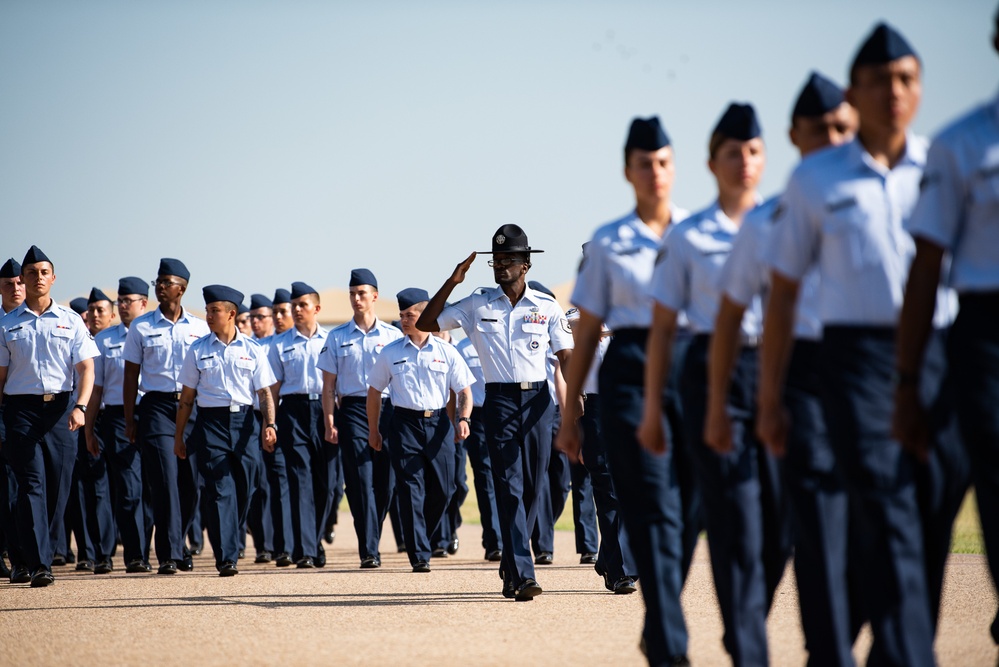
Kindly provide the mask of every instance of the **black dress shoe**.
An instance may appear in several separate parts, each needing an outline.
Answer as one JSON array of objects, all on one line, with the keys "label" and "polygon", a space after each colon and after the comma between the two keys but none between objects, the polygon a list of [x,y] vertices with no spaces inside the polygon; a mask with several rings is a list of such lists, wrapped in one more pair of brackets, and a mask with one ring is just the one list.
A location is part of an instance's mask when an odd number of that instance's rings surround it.
[{"label": "black dress shoe", "polygon": [[542,589],[534,579],[528,578],[522,582],[520,586],[516,588],[514,596],[515,601],[529,601],[542,593]]},{"label": "black dress shoe", "polygon": [[633,578],[625,576],[617,580],[613,585],[612,589],[615,594],[630,594],[638,591]]},{"label": "black dress shoe", "polygon": [[323,537],[324,541],[328,544],[332,545],[334,541],[335,537],[335,530],[330,529]]},{"label": "black dress shoe", "polygon": [[54,578],[50,570],[43,567],[36,570],[32,575],[30,579],[30,587],[34,588],[41,587],[45,587],[54,584]]},{"label": "black dress shoe", "polygon": [[678,655],[670,658],[667,664],[671,667],[690,667],[691,663],[689,659],[686,655]]},{"label": "black dress shoe", "polygon": [[176,562],[172,560],[168,560],[160,564],[157,573],[163,575],[173,575],[177,573],[178,569]]},{"label": "black dress shoe", "polygon": [[77,561],[76,556],[72,550],[69,550],[65,556],[66,564],[73,564]]},{"label": "black dress shoe", "polygon": [[192,571],[194,566],[193,561],[193,552],[185,552],[183,559],[177,564],[177,568],[182,571]]},{"label": "black dress shoe", "polygon": [[203,545],[199,543],[193,543],[189,550],[191,554],[196,555],[200,555],[203,550]]},{"label": "black dress shoe", "polygon": [[550,552],[540,552],[535,559],[535,565],[551,565],[553,562],[553,554]]},{"label": "black dress shoe", "polygon": [[311,569],[315,567],[312,557],[306,556],[296,561],[296,567],[300,569]]},{"label": "black dress shoe", "polygon": [[113,570],[113,561],[109,558],[105,558],[97,562],[94,568],[94,574],[110,574]]},{"label": "black dress shoe", "polygon": [[420,561],[413,565],[412,571],[415,573],[429,573],[431,570],[429,563],[424,561]]},{"label": "black dress shoe", "polygon": [[3,559],[3,557],[0,557],[0,578],[7,578],[9,579],[12,573]]},{"label": "black dress shoe", "polygon": [[486,552],[485,556],[485,560],[492,562],[498,562],[502,560],[502,554],[501,550],[495,549]]},{"label": "black dress shoe", "polygon": [[257,554],[254,562],[258,564],[268,563],[272,561],[272,554],[268,551],[262,551]]},{"label": "black dress shoe", "polygon": [[76,565],[75,569],[79,571],[94,572],[94,562],[89,560],[80,560]]},{"label": "black dress shoe", "polygon": [[150,573],[152,570],[151,565],[139,559],[135,559],[126,565],[126,573]]},{"label": "black dress shoe", "polygon": [[379,568],[381,564],[379,558],[372,556],[368,556],[361,560],[360,567],[362,569],[372,569]]},{"label": "black dress shoe", "polygon": [[61,554],[54,554],[51,565],[54,567],[59,567],[64,566],[68,563],[66,555]]},{"label": "black dress shoe", "polygon": [[447,549],[440,547],[433,549],[431,553],[431,558],[447,558]]},{"label": "black dress shoe", "polygon": [[245,549],[240,549],[238,553],[238,559],[244,559],[245,557]]},{"label": "black dress shoe", "polygon": [[276,556],[275,563],[277,567],[288,567],[294,564],[294,562],[289,554],[285,553],[281,553]]},{"label": "black dress shoe", "polygon": [[595,565],[597,561],[597,554],[591,553],[585,553],[580,556],[580,561],[579,561],[581,565]]},{"label": "black dress shoe", "polygon": [[397,553],[404,553],[408,550],[407,549],[405,544],[397,544]]},{"label": "black dress shoe", "polygon": [[504,582],[502,590],[502,594],[504,598],[511,599],[515,597],[516,592],[516,588],[512,580],[508,579],[504,579]]},{"label": "black dress shoe", "polygon": [[29,583],[31,580],[31,573],[25,566],[14,566],[10,575],[10,583],[17,584]]},{"label": "black dress shoe", "polygon": [[219,577],[230,577],[238,574],[237,564],[229,560],[222,563],[219,569]]},{"label": "black dress shoe", "polygon": [[447,547],[447,551],[449,555],[454,555],[458,552],[459,546],[459,539],[457,535],[455,535],[452,540]]},{"label": "black dress shoe", "polygon": [[322,544],[317,544],[318,553],[314,559],[314,563],[317,568],[324,568],[327,562],[326,553],[324,548]]}]

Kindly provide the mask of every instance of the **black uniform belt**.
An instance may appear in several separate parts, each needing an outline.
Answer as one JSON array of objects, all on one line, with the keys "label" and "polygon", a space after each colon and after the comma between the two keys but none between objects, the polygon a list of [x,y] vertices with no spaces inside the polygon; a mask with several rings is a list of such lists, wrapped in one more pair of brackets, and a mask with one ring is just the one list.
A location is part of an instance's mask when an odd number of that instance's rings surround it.
[{"label": "black uniform belt", "polygon": [[547,381],[536,381],[534,382],[491,383],[486,383],[485,387],[487,391],[509,391],[514,390],[523,391],[543,389],[547,387]]},{"label": "black uniform belt", "polygon": [[43,394],[11,394],[13,395],[3,394],[8,399],[13,399],[28,402],[33,402],[46,403],[51,402],[70,393],[68,392],[62,392]]},{"label": "black uniform belt", "polygon": [[584,401],[588,401],[587,402],[596,400],[600,397],[598,393],[587,393],[583,395]]},{"label": "black uniform belt", "polygon": [[229,405],[231,406],[217,407],[198,407],[199,414],[207,416],[220,416],[235,413],[244,413],[250,411],[253,407],[249,405]]},{"label": "black uniform belt", "polygon": [[433,410],[417,410],[395,407],[394,409],[395,413],[405,416],[411,416],[419,418],[429,418],[437,416],[446,411],[442,408]]},{"label": "black uniform belt", "polygon": [[[757,335],[745,335],[740,333],[739,340],[741,347],[746,348],[757,348],[762,340],[762,337]],[[709,333],[699,333],[694,335],[694,340],[705,342],[709,342],[713,334]]]},{"label": "black uniform belt", "polygon": [[958,295],[961,308],[986,308],[995,309],[999,308],[999,292],[965,292]]},{"label": "black uniform belt", "polygon": [[[345,396],[340,398],[341,405],[347,404],[362,403],[366,403],[367,397],[365,396]],[[386,401],[387,397],[382,396],[382,401],[383,405]]]},{"label": "black uniform belt", "polygon": [[168,392],[148,391],[150,392],[145,392],[144,396],[151,396],[157,398],[170,399],[175,400],[179,400],[180,396],[180,392]]},{"label": "black uniform belt", "polygon": [[317,401],[321,399],[321,394],[315,393],[313,394],[299,393],[287,394],[280,397],[282,401]]}]

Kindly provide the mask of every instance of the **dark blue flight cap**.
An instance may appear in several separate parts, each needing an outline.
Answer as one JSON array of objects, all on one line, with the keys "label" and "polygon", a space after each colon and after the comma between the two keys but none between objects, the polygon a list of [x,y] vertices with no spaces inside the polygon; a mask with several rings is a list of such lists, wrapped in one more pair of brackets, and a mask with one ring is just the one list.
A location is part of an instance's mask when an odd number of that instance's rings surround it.
[{"label": "dark blue flight cap", "polygon": [[87,310],[88,302],[85,297],[78,297],[70,300],[69,306],[72,310],[78,314],[84,314]]},{"label": "dark blue flight cap", "polygon": [[817,117],[835,109],[841,105],[845,99],[843,90],[835,83],[818,72],[813,71],[808,80],[800,92],[792,112],[792,117]]},{"label": "dark blue flight cap", "polygon": [[548,288],[544,285],[538,281],[532,281],[534,280],[528,282],[528,287],[534,290],[539,291],[552,297],[555,298],[554,293]]},{"label": "dark blue flight cap", "polygon": [[245,314],[250,312],[250,309],[246,305],[241,302],[237,303],[237,313],[240,315]]},{"label": "dark blue flight cap", "polygon": [[662,125],[658,116],[653,116],[647,119],[637,118],[632,120],[624,149],[626,154],[633,149],[637,149],[649,151],[655,151],[672,144]]},{"label": "dark blue flight cap", "polygon": [[244,296],[241,292],[232,288],[222,285],[208,285],[203,288],[203,294],[206,305],[221,301],[225,301],[230,302],[237,306],[242,303]]},{"label": "dark blue flight cap", "polygon": [[25,255],[21,263],[23,265],[28,265],[43,262],[47,262],[54,265],[41,249],[34,245],[32,245]]},{"label": "dark blue flight cap", "polygon": [[430,297],[426,290],[417,288],[408,288],[401,291],[397,294],[398,304],[401,312],[421,302],[429,301]]},{"label": "dark blue flight cap", "polygon": [[711,135],[719,135],[729,139],[734,139],[740,141],[747,141],[762,136],[762,131],[757,119],[756,112],[751,104],[731,103],[717,123]]},{"label": "dark blue flight cap", "polygon": [[883,22],[878,24],[861,46],[856,55],[850,68],[851,75],[857,67],[868,65],[879,65],[891,62],[907,56],[919,57],[913,48],[905,38],[889,24]]},{"label": "dark blue flight cap", "polygon": [[12,278],[20,276],[21,272],[21,266],[14,258],[9,258],[0,269],[0,278]]},{"label": "dark blue flight cap", "polygon": [[288,290],[281,288],[277,288],[274,297],[272,301],[272,307],[277,305],[290,303],[291,299],[290,293]]},{"label": "dark blue flight cap", "polygon": [[318,295],[318,291],[304,282],[293,282],[291,287],[290,298],[293,300],[310,294],[314,294]]},{"label": "dark blue flight cap", "polygon": [[369,285],[376,289],[378,289],[377,281],[372,271],[365,268],[359,268],[351,271],[349,285],[351,287],[365,285]]},{"label": "dark blue flight cap", "polygon": [[118,285],[118,293],[119,297],[123,295],[132,294],[148,297],[149,283],[141,278],[133,276],[120,278]]},{"label": "dark blue flight cap", "polygon": [[88,305],[97,302],[101,301],[105,301],[112,302],[112,299],[111,299],[97,287],[93,287],[88,298],[87,303]]},{"label": "dark blue flight cap", "polygon": [[177,259],[169,258],[161,258],[157,276],[164,276],[169,275],[178,277],[188,281],[190,277],[190,273],[184,263]]},{"label": "dark blue flight cap", "polygon": [[250,310],[255,310],[261,308],[273,308],[273,301],[264,295],[257,293],[251,295]]}]

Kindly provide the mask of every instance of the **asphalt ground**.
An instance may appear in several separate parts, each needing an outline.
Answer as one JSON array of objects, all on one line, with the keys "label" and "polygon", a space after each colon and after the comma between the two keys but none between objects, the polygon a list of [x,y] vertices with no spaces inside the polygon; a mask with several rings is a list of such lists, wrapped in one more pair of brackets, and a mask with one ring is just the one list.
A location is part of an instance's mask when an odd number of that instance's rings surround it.
[{"label": "asphalt ground", "polygon": [[[644,665],[638,645],[643,619],[641,594],[617,596],[607,592],[592,567],[578,565],[571,531],[557,532],[555,564],[537,569],[544,594],[529,603],[502,599],[496,564],[484,562],[478,525],[465,525],[460,531],[461,547],[456,556],[433,560],[430,574],[412,574],[405,554],[396,554],[387,524],[382,569],[360,570],[349,513],[343,512],[326,568],[309,570],[252,564],[252,557],[239,561],[240,575],[226,579],[216,576],[210,551],[195,558],[195,570],[170,576],[124,574],[119,557],[116,571],[108,576],[77,572],[70,566],[55,569],[56,584],[43,590],[0,583],[0,665],[101,665],[241,665]],[[996,665],[997,651],[988,630],[996,611],[996,597],[983,555],[953,554],[949,562],[936,653],[941,666]],[[721,643],[722,628],[703,539],[694,561],[683,599],[690,638],[690,658],[695,665],[730,665]],[[807,657],[801,632],[793,570],[789,566],[768,621],[772,665],[803,665]],[[854,652],[862,665],[871,639],[865,628]]]}]

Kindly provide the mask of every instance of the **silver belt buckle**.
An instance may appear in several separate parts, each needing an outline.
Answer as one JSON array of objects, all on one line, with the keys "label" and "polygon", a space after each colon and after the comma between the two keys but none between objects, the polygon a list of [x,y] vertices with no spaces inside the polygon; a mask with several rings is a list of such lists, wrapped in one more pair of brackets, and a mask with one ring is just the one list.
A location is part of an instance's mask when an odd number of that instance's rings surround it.
[{"label": "silver belt buckle", "polygon": [[55,398],[55,394],[44,394],[42,397],[43,402],[52,402]]},{"label": "silver belt buckle", "polygon": [[531,384],[533,383],[523,381],[519,383],[521,391],[522,390],[527,390],[531,389]]},{"label": "silver belt buckle", "polygon": [[316,393],[312,393],[308,394],[308,399],[311,400],[319,400],[320,398],[320,394]]},{"label": "silver belt buckle", "polygon": [[230,413],[237,413],[241,411],[242,406],[237,404],[230,404],[229,409]]},{"label": "silver belt buckle", "polygon": [[423,414],[424,418],[428,418],[433,416],[435,411],[431,410],[424,410]]}]

